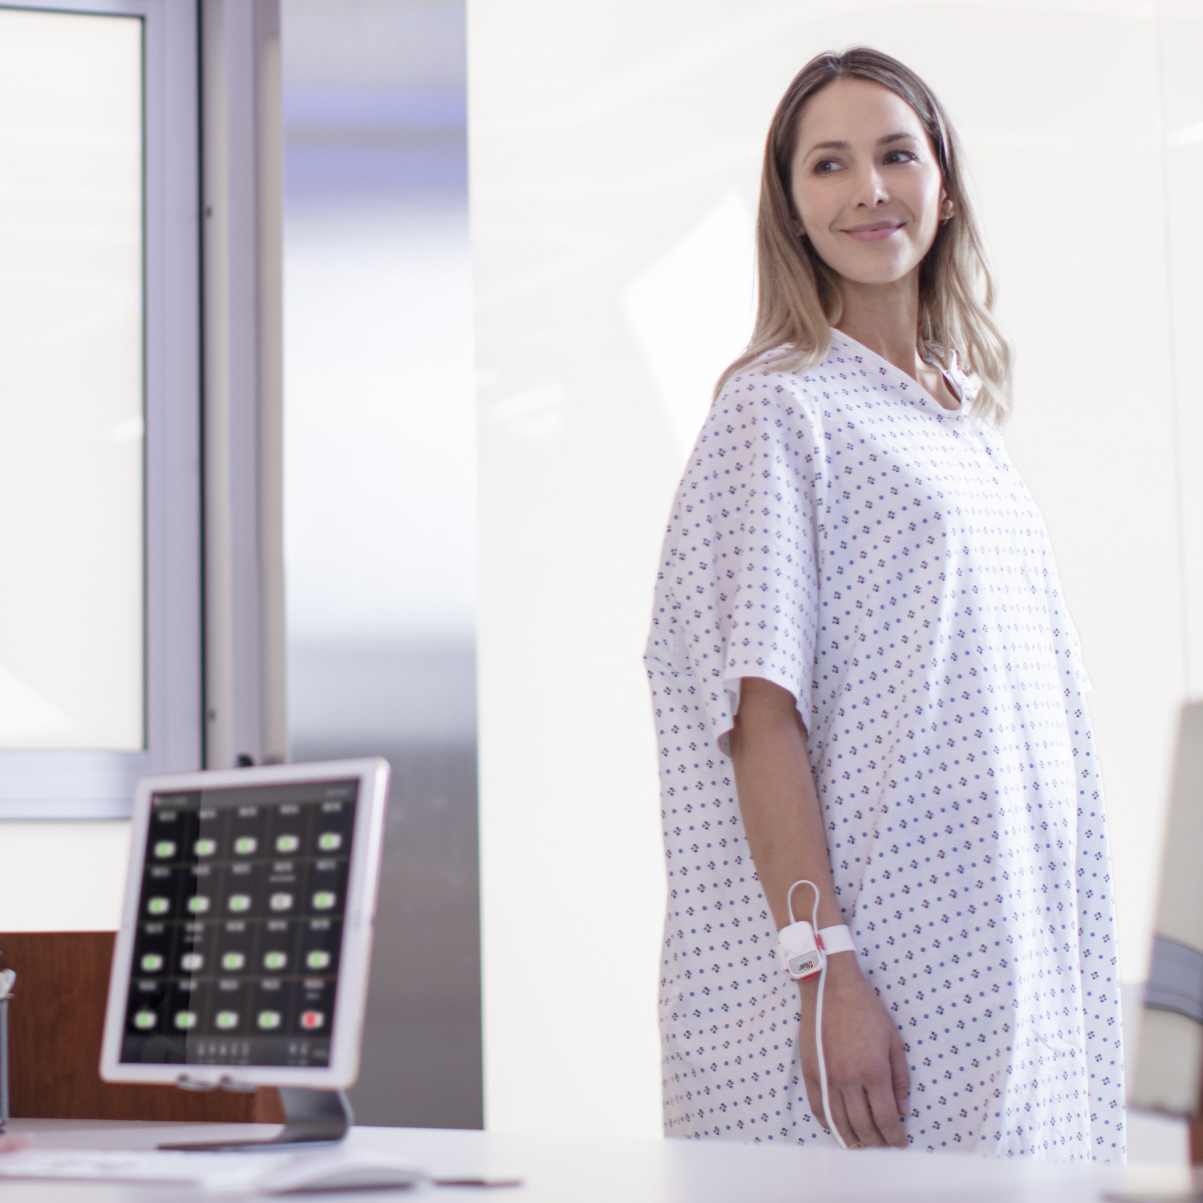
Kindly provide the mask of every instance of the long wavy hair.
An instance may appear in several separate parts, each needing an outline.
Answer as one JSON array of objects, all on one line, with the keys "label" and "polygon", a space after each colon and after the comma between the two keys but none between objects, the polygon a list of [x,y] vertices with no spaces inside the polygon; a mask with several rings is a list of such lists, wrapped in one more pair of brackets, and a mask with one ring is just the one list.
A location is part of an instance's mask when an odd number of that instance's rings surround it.
[{"label": "long wavy hair", "polygon": [[730,377],[772,348],[785,348],[785,358],[776,360],[774,367],[801,371],[822,361],[831,349],[831,328],[839,321],[843,306],[839,277],[796,231],[797,215],[791,197],[791,172],[802,110],[811,96],[838,79],[852,78],[879,84],[902,98],[917,115],[939,164],[944,191],[954,204],[952,219],[940,225],[933,244],[920,265],[918,349],[924,358],[950,368],[954,353],[961,368],[980,380],[972,411],[997,424],[1010,410],[1011,351],[992,315],[994,281],[963,167],[959,140],[936,96],[915,73],[891,56],[859,46],[839,54],[823,53],[809,61],[793,80],[775,111],[766,142],[757,225],[758,304],[755,326],[747,348],[720,376],[715,396]]}]

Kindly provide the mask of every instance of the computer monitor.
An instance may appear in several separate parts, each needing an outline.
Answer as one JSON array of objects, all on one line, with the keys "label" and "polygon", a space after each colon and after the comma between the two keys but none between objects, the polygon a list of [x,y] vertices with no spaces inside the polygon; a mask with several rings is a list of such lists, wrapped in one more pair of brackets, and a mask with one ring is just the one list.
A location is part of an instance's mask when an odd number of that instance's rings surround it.
[{"label": "computer monitor", "polygon": [[153,776],[140,780],[134,799],[131,851],[121,926],[117,934],[102,1045],[100,1076],[112,1082],[174,1083],[191,1088],[270,1086],[330,1091],[349,1087],[357,1078],[389,773],[386,760],[365,759]]},{"label": "computer monitor", "polygon": [[1129,1078],[1129,1103],[1134,1107],[1193,1117],[1199,1114],[1203,1073],[1203,877],[1199,867],[1203,849],[1203,702],[1197,701],[1182,705],[1159,881],[1159,892],[1148,977],[1144,992],[1135,1071]]}]

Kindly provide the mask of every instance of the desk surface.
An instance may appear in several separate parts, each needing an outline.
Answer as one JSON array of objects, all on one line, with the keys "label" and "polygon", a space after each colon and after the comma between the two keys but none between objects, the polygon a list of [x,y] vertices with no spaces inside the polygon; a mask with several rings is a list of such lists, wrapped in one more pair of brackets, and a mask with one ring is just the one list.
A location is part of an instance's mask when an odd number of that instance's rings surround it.
[{"label": "desk surface", "polygon": [[[1095,1203],[1109,1190],[1139,1191],[1149,1198],[1189,1187],[1189,1173],[1178,1168],[1135,1167],[1127,1171],[1016,1160],[999,1161],[962,1155],[927,1155],[892,1150],[845,1152],[733,1143],[510,1136],[483,1132],[356,1127],[348,1138],[349,1149],[384,1151],[407,1158],[438,1177],[477,1175],[523,1178],[521,1188],[440,1188],[436,1194],[449,1202],[470,1198],[480,1203],[794,1203],[852,1203],[856,1200],[896,1203]],[[196,1140],[272,1134],[272,1126],[191,1125],[15,1120],[8,1130],[29,1133],[43,1146],[94,1148],[150,1148],[163,1139]],[[148,1199],[198,1200],[263,1198],[244,1194],[85,1184],[13,1182],[0,1183],[0,1203],[20,1199],[35,1203],[146,1203]],[[324,1196],[364,1201],[415,1198],[414,1193],[373,1191]]]}]

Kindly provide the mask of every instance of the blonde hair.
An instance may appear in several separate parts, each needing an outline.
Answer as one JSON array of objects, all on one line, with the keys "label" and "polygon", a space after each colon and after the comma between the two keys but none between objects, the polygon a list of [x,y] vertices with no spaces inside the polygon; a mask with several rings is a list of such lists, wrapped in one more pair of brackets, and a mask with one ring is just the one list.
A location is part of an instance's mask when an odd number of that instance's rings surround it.
[{"label": "blonde hair", "polygon": [[721,374],[715,396],[728,379],[772,348],[787,347],[787,355],[773,366],[802,371],[822,361],[831,349],[831,329],[843,312],[838,276],[796,231],[797,216],[791,197],[791,170],[803,107],[818,91],[840,78],[860,79],[884,86],[904,100],[917,115],[936,156],[945,193],[953,203],[953,219],[941,225],[920,267],[919,353],[949,368],[954,352],[961,366],[981,382],[972,410],[989,422],[998,423],[1010,409],[1010,349],[992,316],[994,281],[963,168],[959,141],[939,101],[925,83],[905,65],[881,52],[859,46],[839,54],[823,53],[809,61],[791,83],[774,114],[766,142],[757,227],[758,300],[755,327],[747,349]]}]

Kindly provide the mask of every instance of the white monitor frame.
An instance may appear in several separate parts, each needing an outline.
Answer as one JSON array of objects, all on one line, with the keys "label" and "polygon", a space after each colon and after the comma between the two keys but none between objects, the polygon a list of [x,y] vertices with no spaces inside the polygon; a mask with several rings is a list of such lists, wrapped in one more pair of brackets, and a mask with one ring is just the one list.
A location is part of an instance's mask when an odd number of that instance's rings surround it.
[{"label": "white monitor frame", "polygon": [[[381,758],[362,759],[148,776],[138,782],[134,799],[130,854],[121,924],[116,936],[101,1053],[100,1074],[105,1081],[152,1084],[175,1083],[193,1088],[278,1086],[335,1090],[352,1086],[358,1075],[389,775],[389,764]],[[123,1063],[120,1058],[132,972],[153,794],[157,793],[280,785],[358,778],[359,786],[352,842],[329,1064],[324,1067]]]}]

